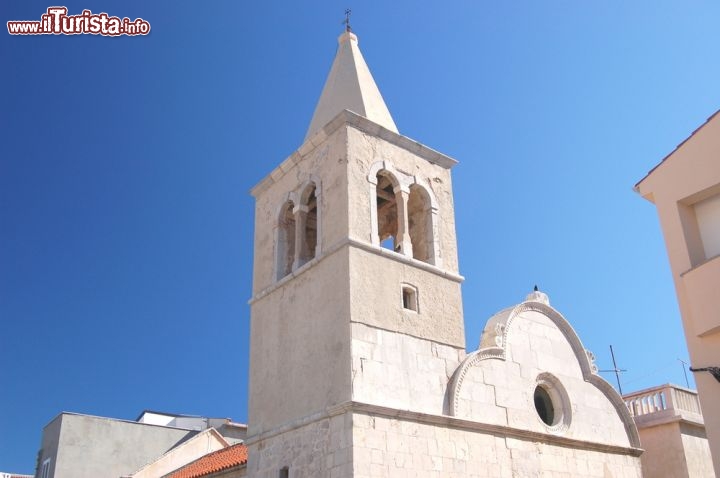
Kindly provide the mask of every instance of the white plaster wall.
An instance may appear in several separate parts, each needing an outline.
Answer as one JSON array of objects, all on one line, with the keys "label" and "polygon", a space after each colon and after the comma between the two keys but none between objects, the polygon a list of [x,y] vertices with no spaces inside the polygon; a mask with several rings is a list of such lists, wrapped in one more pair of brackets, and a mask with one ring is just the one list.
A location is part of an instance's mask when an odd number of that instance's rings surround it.
[{"label": "white plaster wall", "polygon": [[225,448],[227,444],[224,440],[220,439],[213,430],[208,429],[169,451],[150,464],[142,468],[132,475],[135,478],[154,478],[161,477],[209,453]]},{"label": "white plaster wall", "polygon": [[85,415],[61,414],[62,420],[57,457],[52,476],[56,478],[115,478],[132,473],[156,459],[170,449],[198,433],[193,431]]},{"label": "white plaster wall", "polygon": [[206,430],[209,426],[207,418],[201,417],[186,417],[180,416],[175,418],[166,425],[169,426],[188,429],[193,430]]},{"label": "white plaster wall", "polygon": [[390,161],[398,171],[409,176],[414,176],[433,192],[438,203],[440,251],[443,269],[454,273],[458,273],[458,263],[451,176],[450,170],[430,162],[406,150],[380,138],[370,135],[352,127],[347,127],[348,167],[348,184],[350,201],[349,218],[350,237],[363,242],[371,243],[371,220],[370,193],[375,194],[375,189],[367,180],[371,166],[378,161]]},{"label": "white plaster wall", "polygon": [[165,426],[169,426],[176,417],[167,415],[160,414],[149,412],[145,412],[142,416],[138,423],[143,423],[157,425]]},{"label": "white plaster wall", "polygon": [[712,478],[715,476],[713,468],[709,445],[704,427],[700,427],[685,423],[681,423],[679,427],[682,437],[682,443],[689,477],[696,478]]},{"label": "white plaster wall", "polygon": [[[381,328],[431,340],[440,344],[445,344],[464,349],[465,343],[461,289],[459,283],[447,278],[389,258],[398,254],[383,249],[382,255],[357,248],[350,248],[350,267],[351,321],[363,323]],[[403,282],[417,287],[419,308],[417,313],[403,308],[401,290]]]},{"label": "white plaster wall", "polygon": [[465,355],[464,350],[430,341],[377,328],[358,323],[352,323],[352,356],[353,400],[361,402],[407,410],[436,414],[443,414],[445,395],[449,378]]},{"label": "white plaster wall", "polygon": [[547,432],[548,428],[539,417],[535,409],[533,396],[540,373],[550,373],[558,379],[567,392],[572,419],[567,430],[560,432],[565,437],[621,446],[631,446],[625,426],[614,405],[601,390],[583,379],[582,372],[576,355],[567,339],[553,321],[538,311],[526,310],[518,315],[508,324],[506,352],[506,359],[490,358],[480,361],[468,370],[461,385],[456,416],[481,422],[514,427],[537,432]]},{"label": "white plaster wall", "polygon": [[608,453],[557,446],[529,440],[514,439],[492,434],[447,427],[439,427],[417,422],[360,414],[355,414],[353,420],[354,478],[387,477],[399,478],[408,477],[439,478],[512,477],[564,477],[632,478],[641,476],[639,459],[628,455]]},{"label": "white plaster wall", "polygon": [[295,428],[281,434],[248,443],[248,456],[247,475],[256,478],[277,478],[282,467],[289,466],[289,476],[293,478],[316,478],[320,477],[337,478],[352,477],[352,414],[347,413],[331,417],[327,417],[306,425]]},{"label": "white plaster wall", "polygon": [[687,464],[678,422],[674,422],[656,426],[639,429],[641,444],[645,451],[641,457],[643,476],[647,478],[664,478],[670,476],[680,478],[688,478],[695,475],[688,475]]},{"label": "white plaster wall", "polygon": [[348,266],[347,249],[341,249],[322,260],[268,295],[252,303],[251,320],[251,351],[248,437],[324,409],[328,406],[344,402],[350,399],[350,342],[349,301],[347,288]]}]

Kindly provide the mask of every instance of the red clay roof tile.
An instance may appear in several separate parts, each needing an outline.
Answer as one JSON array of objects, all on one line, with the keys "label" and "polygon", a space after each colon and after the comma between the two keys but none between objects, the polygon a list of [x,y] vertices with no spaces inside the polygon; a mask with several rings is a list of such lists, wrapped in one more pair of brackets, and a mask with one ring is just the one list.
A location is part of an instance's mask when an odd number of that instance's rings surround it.
[{"label": "red clay roof tile", "polygon": [[241,465],[246,464],[248,456],[247,452],[247,448],[244,444],[240,443],[208,454],[182,467],[167,475],[166,478],[200,478],[224,470]]}]

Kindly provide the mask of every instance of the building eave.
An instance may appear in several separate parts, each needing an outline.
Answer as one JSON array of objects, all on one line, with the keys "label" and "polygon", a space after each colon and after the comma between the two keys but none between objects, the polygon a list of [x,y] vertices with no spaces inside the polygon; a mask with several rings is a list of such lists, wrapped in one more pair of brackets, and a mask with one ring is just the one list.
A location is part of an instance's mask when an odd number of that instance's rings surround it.
[{"label": "building eave", "polygon": [[656,165],[639,181],[634,185],[633,190],[652,202],[654,201],[648,197],[651,195],[641,193],[640,188],[642,183],[650,176],[672,156],[688,142],[692,138],[698,133],[711,121],[720,113],[720,109],[716,111],[709,117],[685,139],[680,143]]}]

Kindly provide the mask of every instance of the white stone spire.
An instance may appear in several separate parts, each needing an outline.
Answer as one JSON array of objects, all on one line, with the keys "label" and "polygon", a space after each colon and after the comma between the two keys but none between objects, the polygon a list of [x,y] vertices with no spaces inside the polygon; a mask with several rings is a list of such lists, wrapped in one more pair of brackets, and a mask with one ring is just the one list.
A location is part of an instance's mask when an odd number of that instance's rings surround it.
[{"label": "white stone spire", "polygon": [[305,140],[309,138],[334,118],[337,114],[346,109],[355,112],[388,129],[397,133],[397,128],[362,55],[359,49],[357,36],[350,31],[346,31],[338,38],[339,46],[333,63],[311,121]]}]

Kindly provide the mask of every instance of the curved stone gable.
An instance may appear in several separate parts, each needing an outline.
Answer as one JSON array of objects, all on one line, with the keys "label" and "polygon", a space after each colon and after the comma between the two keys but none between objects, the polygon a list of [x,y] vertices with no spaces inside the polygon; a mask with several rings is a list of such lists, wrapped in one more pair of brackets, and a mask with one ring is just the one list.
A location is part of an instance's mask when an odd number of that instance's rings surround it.
[{"label": "curved stone gable", "polygon": [[[468,355],[453,374],[448,389],[449,414],[456,417],[490,424],[619,446],[640,447],[637,429],[620,396],[598,373],[591,353],[585,349],[575,331],[561,314],[549,305],[546,294],[535,292],[523,303],[499,312],[488,321],[482,334],[478,350]],[[540,418],[534,399],[538,386],[550,392],[554,421],[548,425]]]}]

